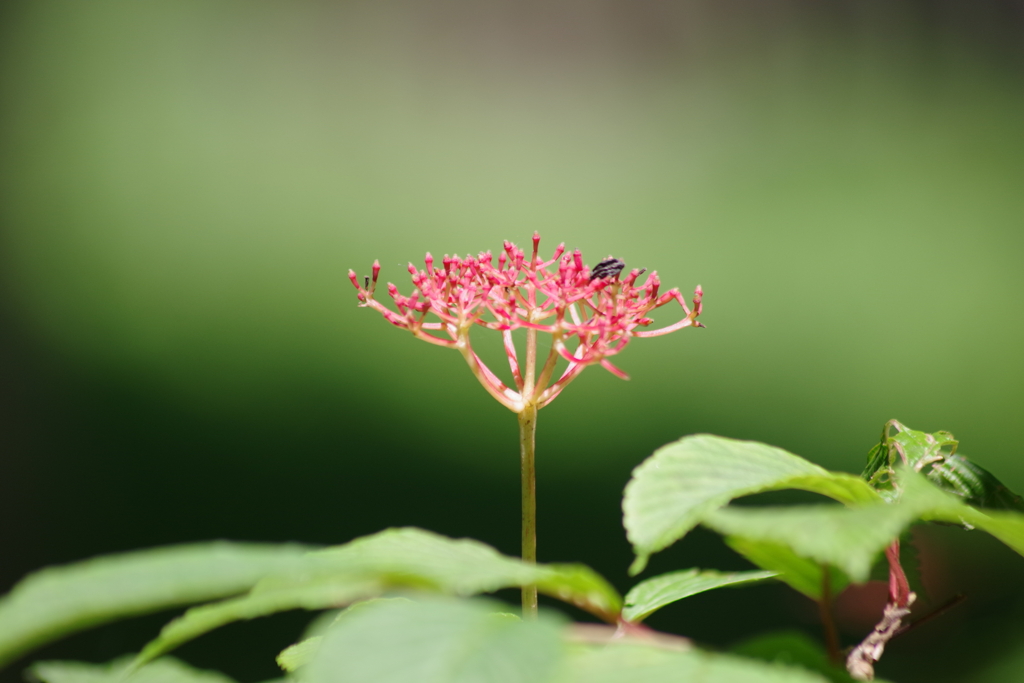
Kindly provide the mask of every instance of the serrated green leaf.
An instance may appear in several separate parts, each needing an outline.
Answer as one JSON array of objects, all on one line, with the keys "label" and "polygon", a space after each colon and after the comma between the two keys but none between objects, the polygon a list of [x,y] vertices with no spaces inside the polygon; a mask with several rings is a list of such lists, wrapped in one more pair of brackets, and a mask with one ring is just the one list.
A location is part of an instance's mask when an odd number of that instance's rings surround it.
[{"label": "serrated green leaf", "polygon": [[772,508],[734,507],[720,509],[706,516],[703,524],[725,535],[785,545],[800,556],[838,567],[857,583],[868,579],[874,558],[916,518],[916,511],[906,506],[881,503],[852,509],[836,505],[812,505]]},{"label": "serrated green leaf", "polygon": [[[27,672],[30,678],[46,683],[124,683],[132,658],[130,656],[118,659],[108,664],[92,664],[69,661],[45,661],[34,664]],[[178,660],[171,658],[161,658],[134,673],[131,679],[132,683],[233,683],[232,679],[218,672],[196,669]]]},{"label": "serrated green leaf", "polygon": [[756,442],[740,441],[709,435],[693,435],[662,447],[635,469],[623,499],[624,523],[637,558],[630,570],[632,575],[642,571],[650,555],[671,545],[700,523],[702,517],[738,497],[766,491],[793,488],[822,494],[848,504],[865,503],[879,500],[878,494],[861,479],[847,474],[830,472],[784,450]]},{"label": "serrated green leaf", "polygon": [[562,620],[544,612],[535,620],[524,621],[494,614],[500,607],[490,601],[432,597],[424,600],[399,603],[382,603],[341,618],[324,633],[324,639],[315,657],[303,670],[304,683],[471,683],[544,683],[552,679],[565,653],[561,638]]},{"label": "serrated green leaf", "polygon": [[710,653],[695,649],[681,652],[634,644],[611,644],[604,647],[574,651],[569,657],[557,683],[828,683],[824,676],[804,669],[732,655]]},{"label": "serrated green leaf", "polygon": [[712,570],[703,570],[695,568],[657,576],[642,582],[633,587],[626,596],[622,615],[627,621],[638,623],[662,607],[682,599],[717,588],[742,585],[769,579],[775,577],[775,571],[720,572]]},{"label": "serrated green leaf", "polygon": [[[726,543],[734,550],[759,567],[776,573],[776,578],[816,601],[821,600],[824,586],[824,569],[821,563],[798,555],[786,545],[731,536],[726,538]],[[829,568],[829,583],[831,595],[836,597],[849,583],[849,577],[835,566]]]},{"label": "serrated green leaf", "polygon": [[162,548],[104,556],[68,565],[44,569],[28,576],[0,600],[0,667],[31,649],[76,631],[118,619],[245,592],[265,576],[291,567],[310,548],[293,545],[265,545],[217,542]]},{"label": "serrated green leaf", "polygon": [[341,546],[308,553],[301,562],[286,572],[264,578],[245,596],[192,609],[167,625],[155,639],[144,648],[137,661],[140,665],[216,628],[235,621],[256,618],[291,609],[317,610],[337,607],[401,589],[414,589],[462,596],[533,584],[543,593],[567,601],[613,622],[621,610],[621,597],[602,577],[583,565],[533,565],[502,555],[489,546],[469,539],[453,540],[421,529],[403,528],[386,530]]}]

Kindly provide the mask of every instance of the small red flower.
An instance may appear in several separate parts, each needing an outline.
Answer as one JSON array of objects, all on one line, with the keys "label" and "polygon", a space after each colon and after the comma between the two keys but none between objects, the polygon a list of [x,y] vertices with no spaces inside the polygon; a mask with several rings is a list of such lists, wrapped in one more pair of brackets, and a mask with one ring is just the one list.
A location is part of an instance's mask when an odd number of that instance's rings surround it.
[{"label": "small red flower", "polygon": [[[692,311],[677,288],[659,294],[660,280],[654,271],[638,287],[637,280],[644,271],[635,269],[622,278],[623,263],[611,257],[591,269],[584,265],[579,249],[567,255],[562,243],[548,261],[538,257],[539,235],[534,233],[532,256],[527,259],[524,251],[507,240],[495,263],[491,251],[464,258],[444,256],[440,268],[428,252],[424,270],[409,265],[414,290],[410,296],[401,295],[395,285],[388,282],[388,292],[394,301],[397,313],[373,298],[381,265],[375,260],[371,276],[361,283],[353,270],[348,271],[361,305],[377,310],[393,325],[408,330],[424,341],[460,350],[480,382],[501,403],[518,414],[528,403],[540,408],[551,402],[587,365],[599,364],[623,380],[629,377],[607,359],[623,350],[633,337],[657,336],[688,327],[704,327],[696,319],[701,312],[702,288],[696,287]],[[501,331],[516,390],[505,385],[479,358],[470,345],[470,329],[475,325]],[[653,322],[648,313],[673,301],[679,302],[685,317],[673,325],[653,330],[646,329]],[[539,373],[535,374],[536,332],[552,334],[552,348]],[[521,370],[511,331],[521,328],[527,329],[527,359]],[[557,380],[551,381],[559,355],[567,360],[568,366]]]}]

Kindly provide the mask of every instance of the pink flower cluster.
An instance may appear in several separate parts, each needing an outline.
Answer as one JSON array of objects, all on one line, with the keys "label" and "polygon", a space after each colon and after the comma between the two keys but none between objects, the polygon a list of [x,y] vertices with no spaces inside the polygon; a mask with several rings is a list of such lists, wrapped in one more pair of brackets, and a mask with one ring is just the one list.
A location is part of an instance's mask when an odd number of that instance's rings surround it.
[{"label": "pink flower cluster", "polygon": [[[427,252],[423,271],[409,264],[414,290],[410,296],[401,295],[394,284],[388,283],[388,293],[394,301],[397,313],[373,298],[381,265],[375,261],[371,276],[360,283],[355,271],[348,271],[361,305],[377,310],[393,325],[408,330],[424,341],[460,350],[484,387],[505,406],[519,413],[528,402],[539,408],[552,401],[587,365],[598,364],[625,380],[629,377],[607,359],[623,350],[632,337],[660,336],[690,326],[703,327],[696,319],[701,311],[702,288],[696,287],[692,311],[677,288],[659,294],[660,280],[653,271],[640,286],[636,282],[644,270],[634,269],[621,278],[622,263],[610,258],[592,271],[583,263],[579,249],[567,254],[562,243],[547,261],[538,257],[539,235],[534,233],[532,256],[507,240],[496,261],[490,252],[464,258],[445,256],[439,268]],[[479,358],[470,345],[469,330],[476,325],[501,332],[516,389],[506,386]],[[653,322],[648,313],[673,301],[679,302],[685,317],[673,325],[653,330],[644,329]],[[539,374],[535,373],[536,332],[552,334],[552,346]],[[527,331],[526,367],[521,368],[511,332],[522,327]],[[551,381],[559,356],[569,363],[556,381]]]}]

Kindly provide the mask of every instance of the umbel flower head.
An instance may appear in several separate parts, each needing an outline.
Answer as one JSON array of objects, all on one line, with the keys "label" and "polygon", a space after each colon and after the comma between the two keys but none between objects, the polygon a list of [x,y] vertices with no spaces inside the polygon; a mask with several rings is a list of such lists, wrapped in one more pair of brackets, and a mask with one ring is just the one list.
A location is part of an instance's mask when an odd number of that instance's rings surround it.
[{"label": "umbel flower head", "polygon": [[[507,240],[495,261],[490,251],[463,258],[445,256],[438,268],[430,253],[426,253],[424,270],[408,264],[414,290],[410,296],[401,295],[393,283],[386,286],[398,312],[391,310],[374,298],[380,267],[379,260],[373,263],[372,274],[361,282],[354,271],[348,271],[361,306],[376,309],[389,322],[430,343],[459,350],[485,389],[502,404],[518,414],[527,404],[539,408],[549,404],[586,366],[598,364],[624,380],[629,377],[607,359],[622,351],[632,338],[663,335],[688,327],[704,327],[696,320],[702,309],[702,288],[696,286],[692,311],[677,288],[659,294],[660,282],[656,272],[649,273],[642,285],[636,283],[645,270],[633,269],[623,277],[624,263],[609,256],[592,269],[584,264],[579,249],[567,254],[562,243],[547,261],[538,256],[540,236],[534,233],[532,256]],[[470,344],[470,330],[476,325],[501,332],[515,387],[509,387],[480,360]],[[644,329],[652,324],[651,311],[677,301],[685,317],[672,325],[652,330]],[[536,333],[552,334],[551,349],[538,374],[536,370]],[[522,327],[527,331],[526,356],[521,366],[511,332]],[[569,364],[557,379],[552,381],[559,356]]]}]

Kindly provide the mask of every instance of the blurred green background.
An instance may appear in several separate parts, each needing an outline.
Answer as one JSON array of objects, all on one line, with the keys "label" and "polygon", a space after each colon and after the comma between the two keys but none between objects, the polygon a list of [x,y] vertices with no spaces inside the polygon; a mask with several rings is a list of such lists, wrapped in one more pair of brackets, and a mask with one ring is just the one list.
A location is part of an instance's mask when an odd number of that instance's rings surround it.
[{"label": "blurred green background", "polygon": [[[0,591],[34,568],[110,551],[209,538],[335,543],[391,525],[412,524],[518,551],[517,421],[479,388],[458,354],[418,342],[357,305],[345,272],[382,260],[382,277],[409,291],[405,264],[432,253],[474,253],[542,233],[544,251],[563,241],[592,265],[608,254],[659,272],[667,287],[704,285],[706,329],[635,341],[617,360],[631,382],[591,368],[539,417],[540,559],[587,561],[625,590],[630,553],[620,524],[619,499],[631,469],[661,444],[696,431],[767,441],[834,469],[859,472],[886,419],[957,434],[962,449],[1020,492],[1024,487],[1020,439],[1024,394],[1024,7],[1018,2],[553,2],[198,2],[7,2],[0,19]],[[919,533],[931,599],[966,592],[966,604],[890,646],[878,673],[902,681],[1024,681],[1024,561],[991,540],[949,528]],[[651,624],[721,647],[763,630],[794,628],[818,635],[812,605],[779,585],[708,594],[663,611]],[[276,676],[271,654],[292,641],[310,617],[297,614],[231,627],[180,652],[185,659],[253,682]],[[140,646],[167,615],[96,630],[40,654],[100,661]],[[737,569],[745,564],[708,533],[698,532],[655,560],[649,573],[696,565]],[[857,642],[874,621],[880,595],[870,590],[839,605],[846,644]]]}]

